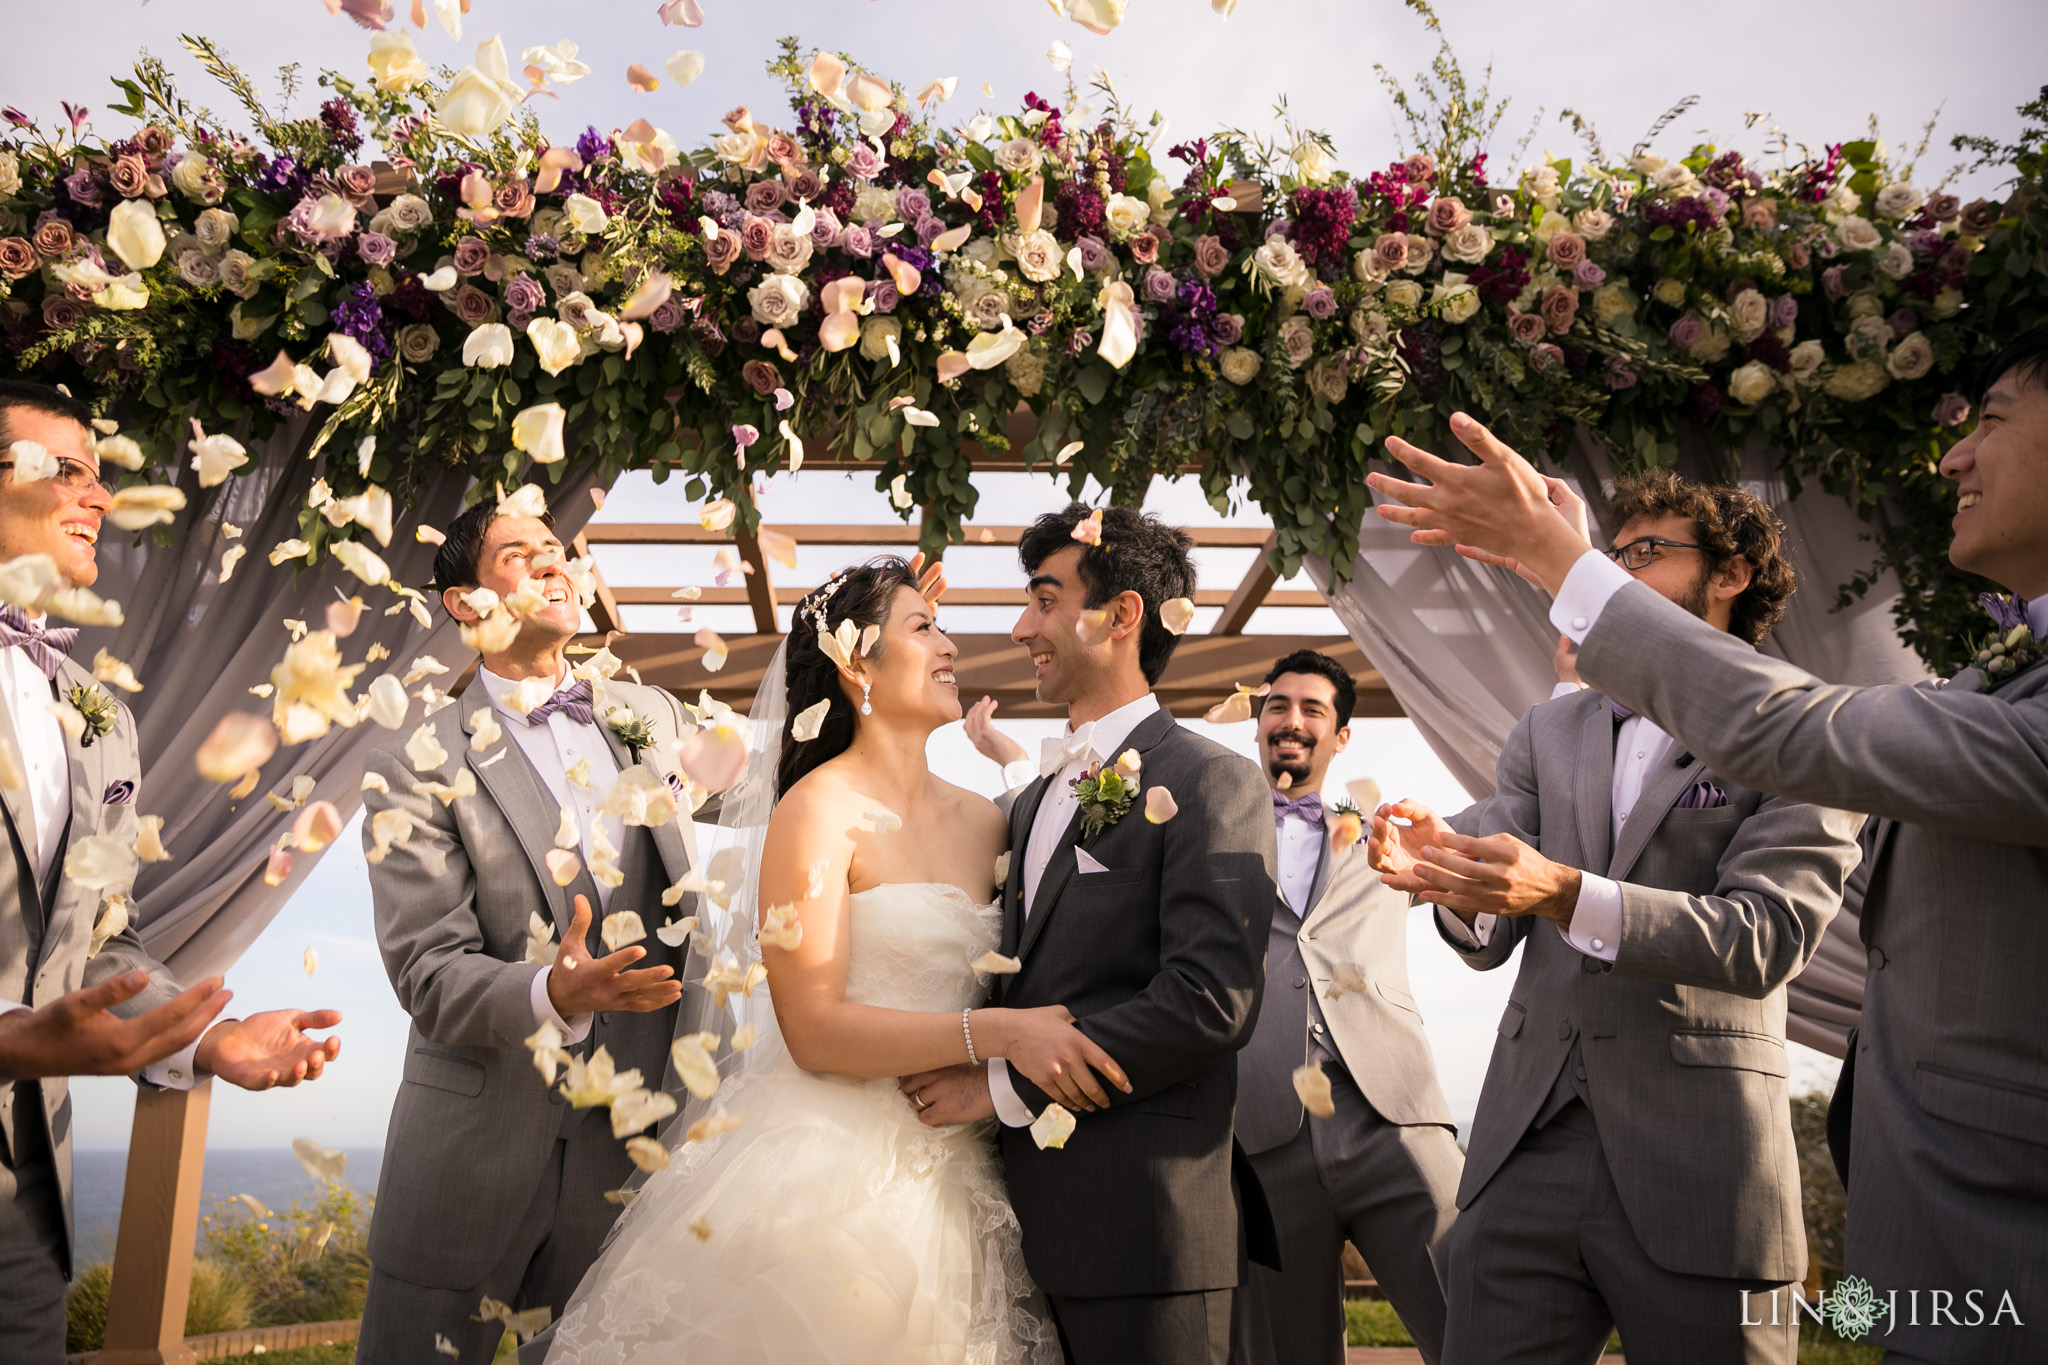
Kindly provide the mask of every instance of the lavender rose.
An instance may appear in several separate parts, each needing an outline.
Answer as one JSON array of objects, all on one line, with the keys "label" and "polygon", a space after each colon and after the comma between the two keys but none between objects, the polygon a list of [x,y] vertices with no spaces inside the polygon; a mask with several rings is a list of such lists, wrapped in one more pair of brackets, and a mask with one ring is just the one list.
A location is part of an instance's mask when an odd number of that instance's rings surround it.
[{"label": "lavender rose", "polygon": [[1543,373],[1563,361],[1563,351],[1553,343],[1545,342],[1532,348],[1529,361],[1529,368],[1536,373]]},{"label": "lavender rose", "polygon": [[880,173],[886,164],[882,155],[869,144],[862,143],[850,149],[844,168],[846,175],[855,180],[871,180]]},{"label": "lavender rose", "polygon": [[1230,263],[1230,252],[1215,235],[1204,235],[1197,238],[1195,245],[1195,265],[1198,272],[1206,279],[1213,279],[1222,273]]},{"label": "lavender rose", "polygon": [[947,230],[943,221],[934,215],[927,213],[916,222],[916,233],[920,244],[927,247]]},{"label": "lavender rose", "polygon": [[918,222],[931,213],[931,205],[929,196],[919,189],[907,187],[898,191],[895,200],[898,214],[905,222]]},{"label": "lavender rose", "polygon": [[388,267],[396,257],[396,243],[392,238],[382,233],[365,231],[356,238],[357,254],[365,264],[374,267]]},{"label": "lavender rose", "polygon": [[966,316],[985,331],[997,331],[1001,329],[1003,318],[1011,313],[1012,305],[1007,293],[999,289],[988,289],[977,295],[965,308]]},{"label": "lavender rose", "polygon": [[1668,330],[1669,339],[1677,347],[1688,350],[1699,342],[1704,334],[1704,324],[1696,314],[1687,313],[1673,322]]},{"label": "lavender rose", "polygon": [[816,171],[807,168],[797,171],[788,177],[786,189],[790,199],[799,202],[808,202],[815,199],[823,190],[823,183]]},{"label": "lavender rose", "polygon": [[1314,353],[1314,339],[1309,319],[1298,314],[1285,320],[1279,329],[1279,340],[1283,354],[1290,368],[1299,369]]},{"label": "lavender rose", "polygon": [[1606,271],[1589,258],[1581,260],[1573,270],[1573,279],[1576,285],[1585,289],[1594,289],[1605,283]]},{"label": "lavender rose", "polygon": [[828,250],[838,242],[843,226],[830,208],[815,211],[812,230],[810,235],[813,246],[820,250]]},{"label": "lavender rose", "polygon": [[218,282],[218,265],[202,248],[195,246],[177,255],[175,264],[181,278],[186,283],[196,288],[208,287]]},{"label": "lavender rose", "polygon": [[1769,318],[1769,324],[1774,330],[1796,325],[1798,313],[1798,302],[1795,296],[1788,293],[1776,296],[1771,302]]},{"label": "lavender rose", "polygon": [[1319,286],[1307,292],[1302,301],[1302,307],[1311,317],[1319,321],[1326,321],[1333,317],[1337,310],[1337,303],[1333,292],[1328,286]]},{"label": "lavender rose", "polygon": [[531,315],[538,312],[546,303],[545,291],[539,282],[522,273],[506,283],[503,290],[505,305],[511,312]]},{"label": "lavender rose", "polygon": [[499,311],[497,304],[489,295],[472,285],[465,284],[457,292],[455,298],[455,311],[458,318],[472,327],[497,319]]},{"label": "lavender rose", "polygon": [[1823,291],[1829,298],[1839,300],[1846,297],[1848,291],[1844,279],[1845,266],[1840,265],[1827,267],[1822,273]]},{"label": "lavender rose", "polygon": [[69,197],[78,203],[94,207],[102,206],[104,199],[100,186],[88,170],[78,170],[64,177],[62,182]]},{"label": "lavender rose", "polygon": [[459,275],[472,277],[482,272],[490,254],[489,246],[480,238],[472,235],[467,235],[458,240],[453,256],[453,264]]},{"label": "lavender rose", "polygon": [[1610,390],[1619,391],[1633,387],[1638,381],[1638,376],[1635,370],[1624,357],[1617,355],[1609,355],[1607,362],[1604,377],[1605,384]]},{"label": "lavender rose", "polygon": [[786,192],[782,182],[772,179],[757,180],[748,186],[745,193],[745,205],[749,212],[758,215],[766,215],[781,207],[786,199]]},{"label": "lavender rose", "polygon": [[659,305],[649,317],[648,322],[652,330],[665,335],[674,331],[683,323],[684,311],[679,301],[672,297]]},{"label": "lavender rose", "polygon": [[1079,238],[1076,244],[1081,253],[1081,260],[1084,271],[1099,271],[1109,267],[1111,259],[1109,249],[1104,242],[1094,236],[1084,236]]},{"label": "lavender rose", "polygon": [[875,313],[884,314],[894,313],[900,301],[900,295],[893,281],[886,278],[868,282],[865,297]]},{"label": "lavender rose", "polygon": [[1404,159],[1404,170],[1410,184],[1432,180],[1437,174],[1437,165],[1434,158],[1425,153],[1414,153]]},{"label": "lavender rose", "polygon": [[1177,284],[1172,274],[1161,269],[1154,269],[1147,272],[1143,284],[1145,297],[1149,302],[1163,303],[1172,301],[1177,293]]},{"label": "lavender rose", "polygon": [[86,315],[87,309],[85,304],[62,293],[53,293],[45,296],[42,302],[42,312],[45,325],[53,330],[61,330],[73,326]]},{"label": "lavender rose", "polygon": [[1227,347],[1234,346],[1242,339],[1244,318],[1237,314],[1219,314],[1210,327],[1211,336],[1219,345]]},{"label": "lavender rose", "polygon": [[856,259],[868,259],[872,257],[873,245],[871,234],[865,226],[858,224],[850,224],[840,233],[839,246],[847,255]]}]

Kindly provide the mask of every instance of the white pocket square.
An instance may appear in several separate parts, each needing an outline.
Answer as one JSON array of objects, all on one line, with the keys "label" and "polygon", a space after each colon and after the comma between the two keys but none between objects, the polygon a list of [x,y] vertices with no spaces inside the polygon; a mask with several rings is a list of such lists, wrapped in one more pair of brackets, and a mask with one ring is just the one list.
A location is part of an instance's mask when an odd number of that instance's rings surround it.
[{"label": "white pocket square", "polygon": [[1090,855],[1085,849],[1076,848],[1076,854],[1078,870],[1082,874],[1106,872],[1111,870]]}]

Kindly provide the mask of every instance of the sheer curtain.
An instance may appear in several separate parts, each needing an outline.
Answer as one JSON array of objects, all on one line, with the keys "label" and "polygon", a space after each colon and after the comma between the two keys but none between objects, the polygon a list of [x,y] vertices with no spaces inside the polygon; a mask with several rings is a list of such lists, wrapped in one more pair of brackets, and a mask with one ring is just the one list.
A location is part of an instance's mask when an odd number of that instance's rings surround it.
[{"label": "sheer curtain", "polygon": [[[180,480],[189,500],[163,545],[108,528],[98,551],[100,594],[124,604],[123,626],[84,630],[73,653],[88,666],[99,648],[133,665],[145,689],[120,698],[134,712],[140,738],[140,810],[163,815],[168,861],[143,865],[136,889],[138,929],[145,946],[186,982],[225,971],[260,933],[308,873],[319,855],[296,853],[290,877],[274,888],[263,879],[269,851],[297,817],[274,809],[263,793],[288,791],[299,774],[316,779],[312,799],[332,801],[346,820],[357,811],[364,754],[392,733],[367,720],[297,747],[279,748],[249,798],[232,802],[227,788],[199,777],[194,754],[222,717],[233,710],[269,715],[271,703],[248,690],[267,681],[290,640],[287,617],[322,629],[327,603],[360,595],[366,605],[357,629],[340,643],[345,662],[361,662],[376,644],[391,656],[364,669],[352,691],[358,695],[382,672],[402,673],[416,655],[432,654],[451,670],[430,680],[445,689],[472,659],[437,601],[429,603],[435,626],[422,629],[409,612],[383,614],[398,598],[362,583],[329,557],[311,569],[294,560],[273,568],[267,554],[276,543],[300,535],[299,517],[307,492],[329,458],[353,458],[354,450],[305,454],[318,424],[299,417],[262,442],[247,441],[252,467],[203,492],[188,468]],[[415,526],[441,526],[461,511],[468,479],[452,470],[429,477],[397,519],[390,547],[377,547],[399,582],[419,587],[430,578],[434,549],[415,540]],[[541,477],[565,542],[592,514],[593,462],[584,459],[551,486]],[[235,545],[248,549],[223,583],[222,558]],[[414,700],[407,725],[417,724],[424,707]]]},{"label": "sheer curtain", "polygon": [[[1355,642],[1449,770],[1475,799],[1492,793],[1494,761],[1523,710],[1548,697],[1556,681],[1550,660],[1558,638],[1547,620],[1548,599],[1511,574],[1409,542],[1406,529],[1367,515],[1354,575],[1338,585],[1327,561],[1311,558],[1305,567]],[[1733,475],[1783,516],[1800,589],[1765,649],[1831,681],[1865,684],[1923,681],[1928,675],[1919,660],[1898,638],[1890,612],[1897,588],[1887,579],[1849,608],[1833,611],[1837,587],[1875,559],[1868,527],[1844,501],[1817,489],[1792,498],[1774,452],[1752,446],[1733,463],[1696,440],[1681,443],[1679,469],[1691,477],[1721,480]],[[1789,1036],[1839,1058],[1860,1007],[1865,961],[1858,933],[1859,879],[1807,970],[1791,984]],[[1596,542],[1604,544],[1598,517],[1612,475],[1599,442],[1581,429],[1566,462],[1567,480],[1593,497]]]}]

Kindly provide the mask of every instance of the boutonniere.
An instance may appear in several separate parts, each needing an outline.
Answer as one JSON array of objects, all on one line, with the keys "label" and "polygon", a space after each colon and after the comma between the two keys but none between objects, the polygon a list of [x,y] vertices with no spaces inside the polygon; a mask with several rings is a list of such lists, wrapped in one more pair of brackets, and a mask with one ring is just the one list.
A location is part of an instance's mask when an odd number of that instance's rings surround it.
[{"label": "boutonniere", "polygon": [[1347,798],[1338,798],[1326,807],[1326,823],[1334,852],[1342,854],[1356,844],[1363,834],[1363,816],[1358,806]]},{"label": "boutonniere", "polygon": [[116,724],[118,709],[113,699],[94,685],[81,684],[73,687],[69,694],[69,702],[84,720],[84,729],[80,736],[80,747],[90,747],[95,740],[110,733]]},{"label": "boutonniere", "polygon": [[1135,751],[1127,749],[1114,764],[1108,765],[1098,762],[1070,781],[1070,786],[1075,793],[1082,819],[1081,834],[1084,839],[1092,837],[1111,827],[1132,809],[1139,786],[1137,778],[1141,763]]},{"label": "boutonniere", "polygon": [[623,745],[628,748],[633,761],[637,763],[641,752],[652,747],[654,742],[651,721],[625,706],[614,706],[605,713],[605,724]]},{"label": "boutonniere", "polygon": [[2026,617],[2026,605],[2014,594],[1985,593],[1978,600],[1996,627],[1990,635],[1967,642],[1976,665],[1986,676],[1985,692],[1991,691],[2041,661],[2043,654],[2042,643],[2036,640]]}]

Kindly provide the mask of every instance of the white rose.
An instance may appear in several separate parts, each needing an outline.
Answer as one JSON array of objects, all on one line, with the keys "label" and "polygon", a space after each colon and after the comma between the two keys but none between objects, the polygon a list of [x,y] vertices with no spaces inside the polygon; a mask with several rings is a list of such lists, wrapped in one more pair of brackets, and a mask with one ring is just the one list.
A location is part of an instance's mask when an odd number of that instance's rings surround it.
[{"label": "white rose", "polygon": [[1411,280],[1397,280],[1386,287],[1385,296],[1388,303],[1397,307],[1411,310],[1422,304],[1423,292],[1419,283]]},{"label": "white rose", "polygon": [[1794,379],[1802,383],[1810,380],[1826,359],[1825,348],[1822,342],[1815,340],[1807,340],[1792,348],[1789,355],[1790,370]]},{"label": "white rose", "polygon": [[1652,289],[1652,296],[1658,303],[1671,307],[1680,307],[1685,303],[1687,291],[1684,282],[1672,277],[1664,277],[1657,280]]},{"label": "white rose", "polygon": [[1838,219],[1854,213],[1861,207],[1861,195],[1850,187],[1848,181],[1844,180],[1835,186],[1824,202],[1824,210]]},{"label": "white rose", "polygon": [[1693,181],[1693,174],[1690,169],[1678,162],[1664,165],[1654,172],[1651,177],[1652,184],[1659,188],[1678,188]]},{"label": "white rose", "polygon": [[1250,383],[1257,375],[1261,367],[1261,357],[1255,352],[1242,346],[1225,349],[1219,359],[1220,370],[1226,380],[1240,386]]},{"label": "white rose", "polygon": [[1474,265],[1484,262],[1495,242],[1489,229],[1476,223],[1469,223],[1447,234],[1442,249],[1445,260]]},{"label": "white rose", "polygon": [[1329,179],[1335,168],[1334,160],[1325,146],[1312,139],[1303,139],[1291,150],[1290,155],[1298,177],[1308,184],[1322,184]]},{"label": "white rose", "polygon": [[1893,279],[1900,279],[1913,271],[1914,263],[1912,252],[1901,242],[1895,240],[1890,243],[1884,255],[1877,260],[1877,268],[1883,273]]},{"label": "white rose", "polygon": [[875,315],[865,319],[862,324],[860,342],[860,354],[868,360],[880,360],[889,359],[891,354],[890,341],[899,340],[898,353],[900,358],[900,338],[903,326],[897,318]]},{"label": "white rose", "polygon": [[1836,367],[1825,382],[1824,390],[1828,395],[1845,401],[1860,402],[1873,397],[1887,385],[1890,378],[1885,368],[1869,361],[1858,361],[1850,364]]},{"label": "white rose", "polygon": [[368,59],[375,84],[387,93],[402,93],[413,89],[428,78],[429,70],[417,51],[409,34],[399,31],[385,31],[372,34]]},{"label": "white rose", "polygon": [[1016,238],[1011,248],[1015,254],[1018,272],[1033,283],[1047,283],[1059,277],[1064,265],[1058,240],[1049,232],[1040,229]]},{"label": "white rose", "polygon": [[745,165],[754,158],[760,141],[751,133],[731,132],[713,139],[712,148],[720,159],[730,165]]},{"label": "white rose", "polygon": [[1882,236],[1874,225],[1859,215],[1852,214],[1843,218],[1837,229],[1837,238],[1844,249],[1860,251],[1876,250],[1882,243]]},{"label": "white rose", "polygon": [[239,229],[239,218],[233,211],[217,208],[207,208],[200,213],[196,222],[194,234],[202,246],[213,252],[219,252],[225,249]]},{"label": "white rose", "polygon": [[1759,361],[1751,361],[1737,368],[1729,377],[1728,394],[1735,403],[1753,407],[1775,392],[1777,387],[1776,375],[1770,367]]},{"label": "white rose", "polygon": [[1608,283],[1595,290],[1591,296],[1590,303],[1596,324],[1608,328],[1621,317],[1632,315],[1634,308],[1634,299],[1625,287],[1617,283]]},{"label": "white rose", "polygon": [[1308,268],[1290,242],[1277,235],[1267,239],[1254,253],[1254,262],[1261,273],[1271,282],[1286,287],[1301,287],[1308,279]]},{"label": "white rose", "polygon": [[1419,275],[1429,264],[1434,254],[1436,246],[1434,240],[1426,236],[1411,233],[1405,235],[1407,246],[1407,257],[1401,269],[1406,274]]},{"label": "white rose", "polygon": [[1164,177],[1156,174],[1147,186],[1147,200],[1150,207],[1150,222],[1156,226],[1165,226],[1172,218],[1168,207],[1171,196],[1171,190]]},{"label": "white rose", "polygon": [[406,231],[415,231],[430,225],[433,220],[432,206],[425,199],[417,195],[408,193],[398,195],[388,208],[393,223],[400,229]]},{"label": "white rose", "polygon": [[1391,327],[1384,314],[1361,306],[1353,311],[1348,320],[1351,333],[1360,344],[1370,344],[1383,340]]},{"label": "white rose", "polygon": [[1036,396],[1042,389],[1047,367],[1043,358],[1027,348],[1018,351],[1006,361],[1004,367],[1007,376],[1020,395],[1026,397]]},{"label": "white rose", "polygon": [[21,184],[18,158],[16,154],[10,151],[0,151],[0,196],[11,196],[19,191]]},{"label": "white rose", "polygon": [[1581,211],[1575,220],[1578,232],[1589,241],[1601,241],[1612,231],[1614,223],[1612,215],[1598,208],[1588,208]]},{"label": "white rose", "polygon": [[1886,363],[1886,368],[1893,377],[1908,381],[1917,379],[1927,374],[1932,367],[1934,359],[1932,347],[1924,332],[1915,331],[1903,338],[1893,350]]},{"label": "white rose", "polygon": [[510,80],[502,41],[496,38],[478,47],[478,65],[467,66],[458,73],[434,109],[438,120],[453,134],[463,137],[480,137],[493,131],[510,117],[524,91]]},{"label": "white rose", "polygon": [[893,193],[872,185],[864,185],[857,191],[851,211],[851,221],[860,224],[875,221],[886,223],[896,221],[897,215]]},{"label": "white rose", "polygon": [[1762,333],[1769,321],[1769,303],[1761,293],[1753,289],[1743,289],[1730,304],[1730,313],[1738,338],[1745,342],[1752,341]]},{"label": "white rose", "polygon": [[195,203],[208,204],[218,203],[222,196],[222,190],[217,182],[209,183],[209,173],[213,167],[207,157],[188,152],[171,170],[171,185],[182,195]]},{"label": "white rose", "polygon": [[565,220],[575,232],[588,236],[602,232],[609,222],[608,216],[602,205],[593,199],[580,193],[570,195],[564,202],[563,207]]},{"label": "white rose", "polygon": [[1889,322],[1885,318],[1872,316],[1858,319],[1850,329],[1851,352],[1876,357],[1882,357],[1894,339],[1894,333]]},{"label": "white rose", "polygon": [[1107,223],[1113,235],[1120,239],[1129,237],[1144,229],[1149,222],[1151,209],[1148,202],[1132,196],[1112,193],[1106,211]]},{"label": "white rose", "polygon": [[1885,311],[1883,301],[1873,290],[1860,290],[1847,300],[1847,312],[1850,318],[1857,320],[1882,316]]},{"label": "white rose", "polygon": [[998,167],[1005,171],[1018,174],[1029,174],[1038,170],[1042,163],[1042,155],[1036,142],[1029,138],[1020,137],[1005,143],[996,149],[995,160]]},{"label": "white rose", "polygon": [[219,277],[222,284],[232,293],[245,300],[251,298],[260,289],[260,284],[253,276],[254,260],[249,254],[238,249],[229,249],[223,256],[219,264]]},{"label": "white rose", "polygon": [[985,237],[972,239],[961,251],[961,256],[993,271],[998,266],[1003,255],[998,239]]},{"label": "white rose", "polygon": [[778,224],[772,232],[766,260],[771,270],[784,274],[797,274],[809,263],[813,252],[813,243],[809,234],[798,234],[790,224]]},{"label": "white rose", "polygon": [[138,270],[154,266],[162,257],[166,249],[167,239],[152,202],[145,198],[125,200],[113,209],[106,232],[107,246],[130,268]]},{"label": "white rose", "polygon": [[1480,310],[1480,298],[1476,290],[1466,283],[1466,276],[1453,272],[1447,272],[1436,286],[1432,296],[1432,302],[1441,306],[1440,316],[1444,321],[1454,324],[1461,324],[1470,320]]},{"label": "white rose", "polygon": [[1912,213],[1922,201],[1922,195],[1911,184],[1895,183],[1881,188],[1874,199],[1874,211],[1881,215],[1893,219],[1903,219]]},{"label": "white rose", "polygon": [[1932,302],[1934,315],[1940,319],[1946,319],[1954,316],[1959,312],[1965,298],[1959,289],[1945,288],[1938,293]]},{"label": "white rose", "polygon": [[1525,170],[1523,177],[1524,191],[1547,209],[1555,208],[1560,196],[1560,181],[1556,168],[1548,164],[1542,164]]},{"label": "white rose", "polygon": [[1653,155],[1645,154],[1634,158],[1630,163],[1631,168],[1643,175],[1649,176],[1661,169],[1667,164],[1664,158]]},{"label": "white rose", "polygon": [[1698,341],[1688,351],[1692,357],[1707,363],[1716,363],[1725,358],[1730,348],[1731,340],[1726,330],[1717,324],[1709,324]]},{"label": "white rose", "polygon": [[790,275],[772,274],[762,280],[749,291],[748,300],[753,318],[764,326],[780,328],[795,324],[809,301],[809,289],[803,282]]}]

